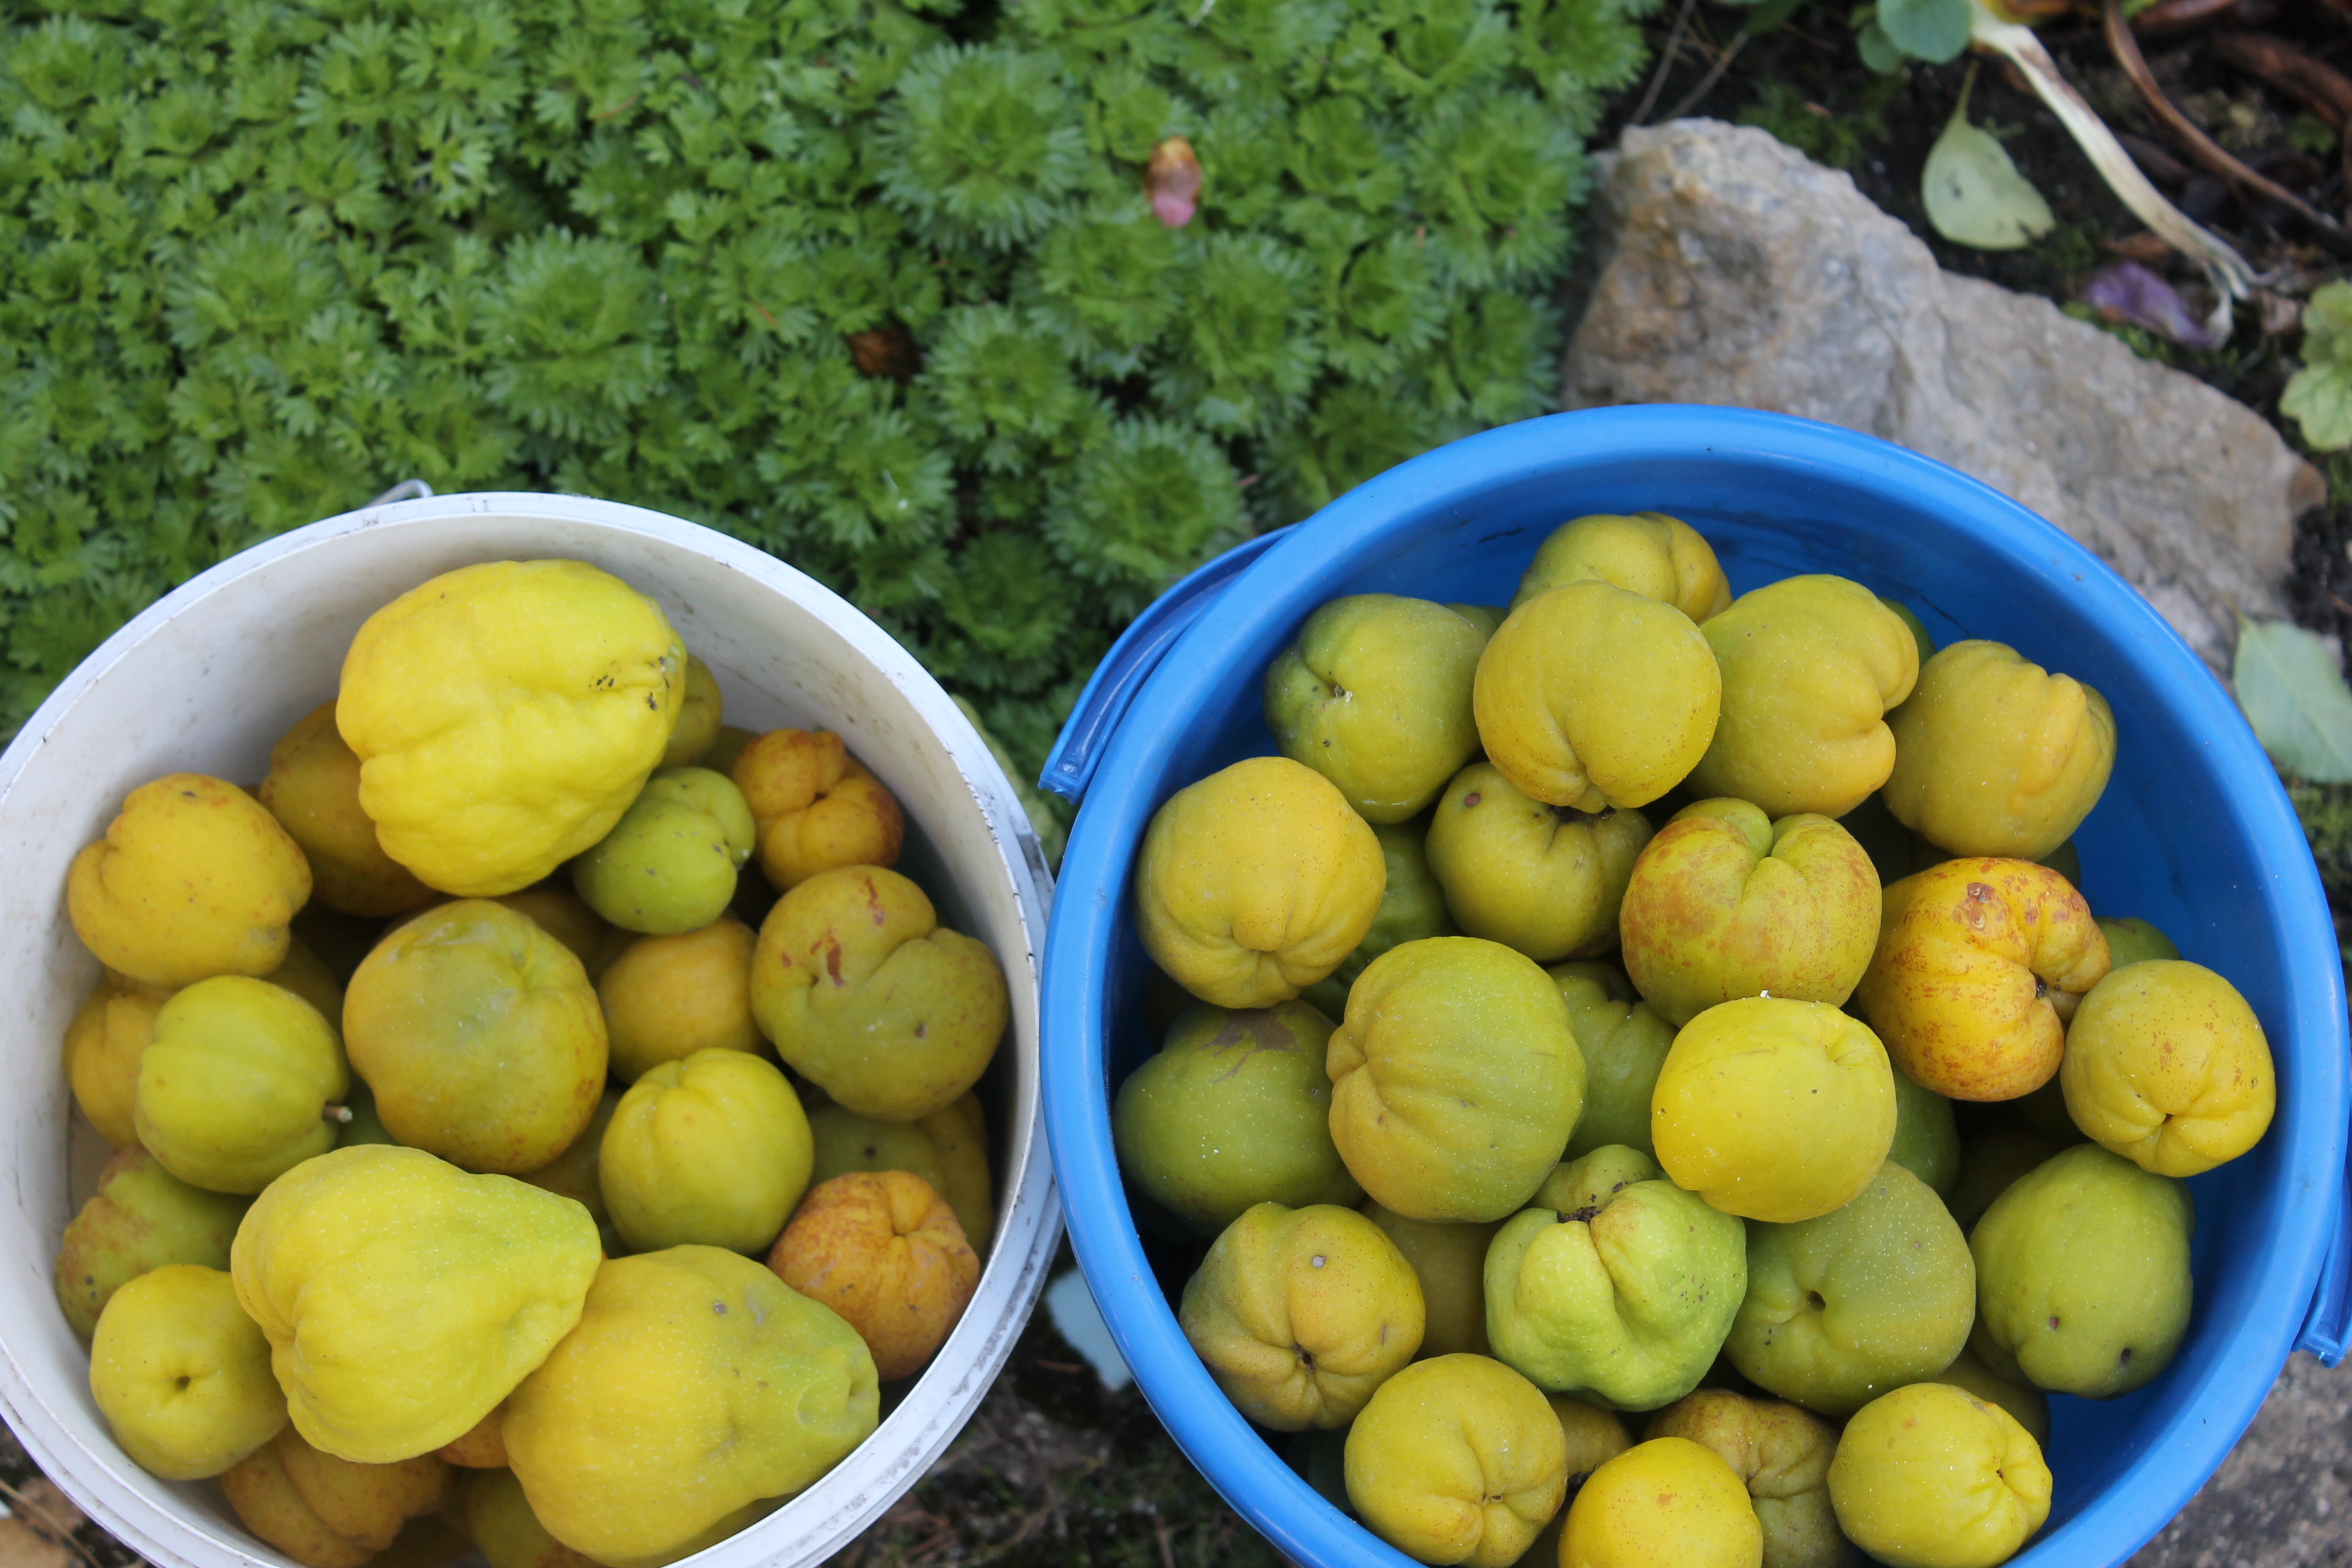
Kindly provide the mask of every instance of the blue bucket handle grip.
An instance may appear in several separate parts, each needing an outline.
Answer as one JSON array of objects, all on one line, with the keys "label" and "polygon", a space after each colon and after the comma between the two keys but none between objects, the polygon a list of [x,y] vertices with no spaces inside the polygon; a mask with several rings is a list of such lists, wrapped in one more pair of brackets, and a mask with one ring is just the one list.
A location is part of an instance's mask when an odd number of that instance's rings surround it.
[{"label": "blue bucket handle grip", "polygon": [[1075,804],[1081,800],[1109,742],[1142,685],[1177,639],[1213,605],[1218,596],[1270,546],[1287,535],[1285,530],[1252,538],[1195,569],[1147,607],[1127,628],[1094,671],[1055,742],[1039,779],[1039,786]]},{"label": "blue bucket handle grip", "polygon": [[2334,1198],[2335,1219],[2312,1306],[2295,1346],[2313,1354],[2326,1366],[2334,1367],[2345,1358],[2347,1338],[2352,1338],[2352,1170],[2348,1170],[2339,1180]]}]

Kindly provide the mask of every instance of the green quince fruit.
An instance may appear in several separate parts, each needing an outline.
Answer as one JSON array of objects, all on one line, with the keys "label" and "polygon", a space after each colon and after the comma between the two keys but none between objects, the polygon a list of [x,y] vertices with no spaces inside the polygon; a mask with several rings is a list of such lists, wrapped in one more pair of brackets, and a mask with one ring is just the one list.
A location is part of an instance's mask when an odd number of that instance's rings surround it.
[{"label": "green quince fruit", "polygon": [[1631,1148],[1611,1146],[1559,1167],[1538,1194],[1536,1205],[1507,1220],[1490,1247],[1486,1270],[1488,1336],[1497,1357],[1549,1391],[1584,1394],[1622,1408],[1654,1409],[1690,1393],[1713,1363],[1748,1284],[1742,1224],[1665,1181],[1654,1162]]},{"label": "green quince fruit", "polygon": [[1114,1139],[1121,1167],[1140,1188],[1203,1237],[1213,1237],[1255,1204],[1353,1205],[1363,1194],[1340,1160],[1330,1131],[1331,1085],[1323,1067],[1333,1024],[1303,1001],[1288,1001],[1268,1009],[1228,1010],[1196,1002],[1173,1025],[1160,1052],[1139,1067],[1121,1085],[1113,1110]]},{"label": "green quince fruit", "polygon": [[1277,656],[1265,671],[1263,700],[1265,721],[1283,754],[1328,777],[1360,816],[1376,825],[1402,822],[1422,811],[1479,746],[1469,695],[1486,638],[1478,628],[1442,604],[1383,594],[1349,595],[1326,603],[1310,615],[1293,644]]},{"label": "green quince fruit", "polygon": [[114,1293],[99,1321],[91,1347],[91,1394],[122,1449],[143,1468],[164,1480],[190,1480],[219,1475],[275,1436],[287,1421],[287,1403],[271,1373],[269,1343],[240,1307],[228,1273],[199,1265],[168,1264],[131,1280]]},{"label": "green quince fruit", "polygon": [[2188,1256],[2195,1213],[2188,1190],[2179,1180],[2156,1174],[2094,1143],[2063,1150],[2011,1185],[1989,1208],[1969,1237],[1979,1275],[1978,1322],[1970,1345],[1997,1375],[2023,1378],[2046,1390],[2094,1398],[2112,1398],[2145,1385],[2167,1366],[2186,1333],[2194,1293]]},{"label": "green quince fruit", "polygon": [[1404,942],[1458,934],[1443,889],[1430,867],[1426,848],[1427,820],[1418,818],[1411,822],[1374,826],[1385,866],[1385,882],[1379,910],[1362,940],[1328,976],[1306,987],[1299,996],[1331,1020],[1343,1016],[1348,992],[1369,963]]},{"label": "green quince fruit", "polygon": [[776,1240],[809,1184],[814,1157],[810,1127],[797,1096],[782,1071],[761,1056],[715,1047],[647,1069],[622,1097],[600,1145],[597,1164],[600,1187],[615,1229],[630,1251],[646,1252],[686,1244],[719,1247],[748,1254],[762,1254]]},{"label": "green quince fruit", "polygon": [[320,1155],[273,1184],[248,1211],[231,1252],[237,1299],[268,1337],[296,1428],[319,1449],[358,1463],[386,1463],[433,1451],[469,1431],[572,1329],[601,1257],[595,1224],[582,1205],[501,1175],[471,1175],[418,1149],[366,1144]]},{"label": "green quince fruit", "polygon": [[611,1568],[650,1568],[721,1539],[817,1479],[876,1429],[879,1412],[875,1361],[855,1331],[831,1310],[794,1291],[764,1266],[724,1248],[687,1246],[608,1261],[596,1270],[577,1326],[513,1392],[501,1427],[512,1468],[537,1517],[556,1540]]},{"label": "green quince fruit", "polygon": [[1960,1174],[1961,1149],[1951,1101],[1911,1080],[1898,1067],[1893,1069],[1897,1113],[1895,1133],[1887,1158],[1905,1167],[1943,1198],[1952,1195]]},{"label": "green quince fruit", "polygon": [[1490,1354],[1486,1325],[1484,1268],[1486,1253],[1500,1224],[1412,1220],[1368,1200],[1360,1210],[1389,1237],[1411,1267],[1421,1285],[1424,1311],[1424,1331],[1419,1354],[1427,1357],[1462,1352]]},{"label": "green quince fruit", "polygon": [[2179,960],[2181,955],[2177,946],[2158,928],[2139,918],[2112,918],[2096,916],[2096,922],[2108,940],[2112,970],[2147,960]]},{"label": "green quince fruit", "polygon": [[757,832],[751,808],[733,781],[707,768],[683,767],[656,772],[604,837],[572,862],[572,886],[589,907],[615,927],[642,933],[673,935],[700,930],[723,915],[735,893],[738,871],[756,846]]},{"label": "green quince fruit", "polygon": [[1951,1363],[1967,1341],[1975,1309],[1976,1272],[1967,1242],[1933,1191],[1905,1167],[1889,1161],[1858,1196],[1830,1214],[1790,1225],[1756,1224],[1748,1232],[1748,1288],[1724,1347],[1735,1366],[1758,1385],[1834,1419],[1842,1419],[1892,1388],[1932,1377]]},{"label": "green quince fruit", "polygon": [[608,1062],[607,1037],[598,998],[578,957],[532,920],[490,900],[463,900],[432,909],[389,933],[360,965],[347,991],[344,1022],[354,1068],[373,1092],[378,1115],[394,1138],[470,1170],[520,1175],[543,1166],[573,1143],[592,1116],[604,1085]]},{"label": "green quince fruit", "polygon": [[1328,1044],[1327,1069],[1333,1083],[1330,1131],[1346,1167],[1375,1200],[1399,1214],[1423,1220],[1496,1221],[1521,1206],[1556,1163],[1582,1110],[1584,1068],[1559,989],[1538,965],[1506,946],[1466,937],[1448,937],[1401,944],[1369,966],[1351,992],[1347,1016]]},{"label": "green quince fruit", "polygon": [[1639,996],[1622,973],[1607,962],[1584,961],[1554,965],[1548,969],[1568,1006],[1571,1028],[1586,1067],[1586,1104],[1564,1155],[1571,1161],[1606,1145],[1622,1144],[1653,1156],[1651,1104],[1655,1080],[1672,1046],[1676,1030]]},{"label": "green quince fruit", "polygon": [[1277,1431],[1345,1426],[1382,1383],[1412,1360],[1424,1335],[1424,1309],[1416,1274],[1380,1226],[1352,1210],[1322,1204],[1296,1209],[1266,1202],[1245,1212],[1213,1243],[1182,1294],[1178,1318],[1187,1338],[1223,1392],[1247,1417]]},{"label": "green quince fruit", "polygon": [[551,1535],[533,1511],[520,1484],[509,1469],[500,1468],[474,1471],[464,1483],[459,1507],[466,1535],[491,1568],[595,1568],[593,1560],[573,1551]]},{"label": "green quince fruit", "polygon": [[60,1308],[78,1338],[88,1343],[109,1298],[124,1284],[163,1265],[183,1264],[224,1270],[228,1267],[231,1244],[248,1201],[243,1197],[195,1187],[175,1177],[142,1148],[118,1150],[100,1172],[97,1191],[65,1227],[53,1280]]},{"label": "green quince fruit", "polygon": [[220,975],[176,992],[156,1016],[154,1038],[141,1058],[134,1116],[140,1141],[171,1173],[195,1185],[226,1193],[257,1194],[284,1172],[334,1147],[340,1124],[328,1111],[349,1090],[350,1076],[341,1041],[312,1005],[279,985],[238,975]]},{"label": "green quince fruit", "polygon": [[2016,1118],[2009,1118],[1993,1122],[1972,1134],[1962,1145],[1958,1176],[1947,1201],[1949,1211],[1965,1234],[1969,1233],[1990,1205],[2018,1179],[2071,1144],[2084,1140],[2069,1126],[2070,1137],[2062,1142]]},{"label": "green quince fruit", "polygon": [[839,868],[810,876],[780,899],[763,921],[753,957],[751,999],[753,1016],[786,1064],[814,1081],[836,1101],[863,1115],[895,1121],[921,1120],[963,1096],[985,1071],[1011,1018],[1011,1000],[1003,968],[987,944],[940,925],[931,901],[913,881],[890,869],[866,866]]},{"label": "green quince fruit", "polygon": [[1695,793],[1749,801],[1775,818],[1800,814],[1843,817],[1886,782],[1896,763],[1896,740],[1886,715],[1909,697],[1919,674],[1916,645],[1903,620],[1860,584],[1829,574],[1792,576],[1749,592],[1701,628],[1723,671],[1722,714],[1710,745],[1689,776]]},{"label": "green quince fruit", "polygon": [[1842,1005],[1863,975],[1878,938],[1881,885],[1868,855],[1843,827],[1826,816],[1803,815],[1770,820],[1763,810],[1742,800],[1715,798],[1684,807],[1648,842],[1633,867],[1619,914],[1626,973],[1654,1011],[1678,1027],[1717,1003],[1761,994]]},{"label": "green quince fruit", "polygon": [[993,1193],[984,1113],[976,1095],[969,1092],[941,1110],[913,1122],[887,1122],[826,1103],[808,1112],[815,1159],[810,1180],[812,1187],[850,1172],[901,1171],[919,1177],[950,1205],[972,1248],[984,1259],[994,1226]]},{"label": "green quince fruit", "polygon": [[1606,952],[1619,942],[1619,911],[1634,863],[1652,835],[1647,819],[1639,811],[1606,809],[1597,816],[1543,804],[1518,790],[1494,764],[1481,762],[1469,764],[1448,784],[1433,818],[1426,841],[1429,867],[1444,892],[1448,909],[1465,933],[1506,944],[1541,963]]}]

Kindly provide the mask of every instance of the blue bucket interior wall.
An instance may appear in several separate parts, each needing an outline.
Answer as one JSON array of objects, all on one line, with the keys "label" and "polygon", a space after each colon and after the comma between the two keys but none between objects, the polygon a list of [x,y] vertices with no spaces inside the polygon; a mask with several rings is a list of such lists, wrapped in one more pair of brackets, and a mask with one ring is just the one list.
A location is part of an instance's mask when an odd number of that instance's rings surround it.
[{"label": "blue bucket interior wall", "polygon": [[1349,493],[1272,546],[1199,616],[1140,689],[1104,751],[1065,856],[1046,954],[1044,1042],[1048,1125],[1076,1249],[1120,1348],[1162,1420],[1221,1492],[1299,1563],[1405,1563],[1320,1499],[1218,1392],[1176,1326],[1171,1304],[1194,1255],[1139,1236],[1110,1147],[1108,1097],[1152,1048],[1140,1010],[1146,961],[1130,920],[1132,854],[1150,816],[1173,791],[1244,756],[1273,752],[1258,698],[1263,670],[1316,605],[1346,593],[1378,592],[1502,605],[1549,531],[1581,513],[1659,510],[1685,519],[1708,538],[1738,593],[1794,574],[1832,571],[1913,606],[1938,643],[1993,637],[2099,689],[2113,706],[2120,739],[2112,783],[2076,839],[2094,910],[2148,919],[2242,991],[2263,1022],[2279,1062],[2280,1115],[2252,1152],[2194,1181],[2196,1299],[2189,1337],[2172,1364],[2145,1390],[2104,1405],[2053,1397],[2053,1511],[2021,1564],[2119,1563],[2186,1503],[2248,1425],[2301,1330],[2322,1263],[2343,1221],[2347,1039],[2341,976],[2325,900],[2284,794],[2225,691],[2131,587],[2047,523],[1959,473],[1865,437],[1780,416],[1717,409],[1648,406],[1557,416],[1476,436],[1415,459]]}]

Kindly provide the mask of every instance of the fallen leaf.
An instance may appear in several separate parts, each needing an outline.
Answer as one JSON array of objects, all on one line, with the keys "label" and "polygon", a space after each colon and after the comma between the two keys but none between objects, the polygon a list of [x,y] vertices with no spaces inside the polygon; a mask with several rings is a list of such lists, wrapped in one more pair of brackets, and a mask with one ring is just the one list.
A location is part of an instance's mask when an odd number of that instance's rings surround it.
[{"label": "fallen leaf", "polygon": [[844,334],[858,370],[867,377],[903,380],[910,379],[922,368],[920,349],[904,327],[893,321],[881,327]]},{"label": "fallen leaf", "polygon": [[1188,224],[1195,215],[1197,199],[1202,182],[1202,169],[1187,138],[1172,135],[1156,143],[1150,155],[1145,184],[1154,213],[1167,228],[1179,228]]},{"label": "fallen leaf", "polygon": [[2099,270],[2083,286],[2082,298],[2107,319],[2140,326],[2175,342],[2198,350],[2212,350],[2227,340],[2227,331],[2199,319],[2168,280],[2136,261],[2122,260]]},{"label": "fallen leaf", "polygon": [[1894,46],[1905,53],[1937,64],[1956,58],[1968,44],[1970,34],[1970,0],[1881,0],[1875,14],[1875,22]]},{"label": "fallen leaf", "polygon": [[2352,784],[2352,694],[2323,638],[2293,624],[2242,622],[2232,672],[2234,693],[2257,738],[2282,773],[2316,784]]},{"label": "fallen leaf", "polygon": [[1997,139],[1965,120],[1967,94],[1964,89],[1958,108],[1928,154],[1922,180],[1922,194],[1927,216],[1938,233],[1956,243],[1988,250],[2020,248],[2054,226],[2054,217],[2045,200],[2018,171]]}]

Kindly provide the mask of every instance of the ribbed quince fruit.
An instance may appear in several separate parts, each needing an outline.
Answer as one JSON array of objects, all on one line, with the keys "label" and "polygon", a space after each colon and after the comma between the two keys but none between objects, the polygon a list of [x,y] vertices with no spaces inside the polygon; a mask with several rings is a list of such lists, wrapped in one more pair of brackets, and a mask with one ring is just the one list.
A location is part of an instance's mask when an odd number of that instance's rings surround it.
[{"label": "ribbed quince fruit", "polygon": [[1344,1427],[1384,1381],[1411,1361],[1424,1334],[1424,1307],[1416,1275],[1394,1244],[1368,1218],[1351,1210],[1322,1204],[1296,1209],[1265,1202],[1245,1212],[1213,1242],[1183,1291],[1179,1315],[1183,1332],[1221,1388],[1245,1415],[1277,1431]]},{"label": "ribbed quince fruit", "polygon": [[730,773],[755,816],[761,869],[773,887],[784,892],[822,871],[852,865],[894,866],[904,843],[904,815],[893,795],[845,749],[841,737],[830,731],[786,730],[770,731],[750,739],[730,763]]},{"label": "ribbed quince fruit", "polygon": [[470,1430],[574,1325],[601,1256],[595,1225],[582,1205],[504,1176],[472,1176],[418,1149],[364,1144],[320,1156],[275,1182],[248,1212],[231,1253],[238,1300],[268,1338],[295,1425],[315,1447],[358,1463],[385,1463],[431,1452]]},{"label": "ribbed quince fruit", "polygon": [[1655,511],[1627,515],[1598,514],[1578,517],[1556,529],[1539,548],[1513,595],[1512,610],[1543,592],[1574,582],[1596,579],[1674,606],[1695,622],[1702,622],[1731,606],[1732,596],[1719,562],[1705,539],[1682,521]]},{"label": "ribbed quince fruit", "polygon": [[579,561],[544,560],[482,563],[439,575],[379,608],[360,628],[344,660],[336,710],[337,727],[361,761],[361,801],[385,852],[428,885],[459,896],[488,897],[530,886],[604,837],[664,757],[677,719],[686,675],[684,648],[658,605],[615,577]]},{"label": "ribbed quince fruit", "polygon": [[1896,764],[1896,741],[1885,715],[1910,695],[1919,674],[1916,642],[1903,620],[1862,585],[1832,574],[1793,576],[1751,591],[1704,626],[1705,637],[1721,666],[1723,683],[1721,719],[1705,755],[1690,774],[1696,794],[1748,800],[1775,818],[1803,813],[1842,817],[1884,784]]},{"label": "ribbed quince fruit", "polygon": [[430,1453],[391,1463],[356,1463],[317,1449],[290,1427],[221,1477],[222,1487],[236,1514],[249,1530],[307,1568],[358,1568],[392,1545],[410,1520],[433,1512],[451,1498],[456,1478],[446,1464]]},{"label": "ribbed quince fruit", "polygon": [[1651,824],[1640,811],[1608,808],[1594,814],[1545,804],[1523,792],[1492,763],[1474,761],[1447,784],[1433,814],[1426,842],[1428,861],[1454,920],[1465,933],[1507,945],[1541,963],[1607,952],[1619,944],[1621,907],[1635,861],[1651,837]]},{"label": "ribbed quince fruit", "polygon": [[1623,1409],[1654,1409],[1688,1394],[1714,1362],[1748,1285],[1742,1224],[1663,1179],[1655,1163],[1632,1148],[1610,1145],[1559,1168],[1527,1209],[1505,1222],[1487,1252],[1485,1280],[1489,1339],[1498,1358],[1548,1391],[1590,1394]]},{"label": "ribbed quince fruit", "polygon": [[1558,1510],[1568,1482],[1568,1452],[1564,1427],[1539,1390],[1506,1366],[1484,1356],[1453,1353],[1407,1367],[1382,1385],[1349,1431],[1343,1468],[1348,1497],[1371,1530],[1382,1539],[1421,1562],[1496,1568],[1516,1563]]},{"label": "ribbed quince fruit", "polygon": [[2097,802],[2113,770],[2116,736],[2113,715],[2102,694],[2065,675],[2050,673],[2001,643],[1970,639],[1943,648],[1921,668],[1916,691],[1889,720],[1898,750],[1884,796],[1892,814],[1906,826],[1953,854],[2040,859],[2066,841]]},{"label": "ribbed quince fruit", "polygon": [[1828,1213],[1862,1193],[1888,1154],[1896,1126],[1896,1101],[1887,1052],[1869,1028],[1828,1004],[1759,996],[1719,1004],[1696,1016],[1678,1033],[1653,1090],[1654,1147],[1668,1176],[1717,1208],[1751,1219],[1788,1224]]},{"label": "ribbed quince fruit", "polygon": [[141,1142],[173,1173],[198,1186],[226,1193],[256,1194],[290,1168],[334,1147],[340,1128],[327,1109],[341,1100],[351,1082],[344,1052],[333,1027],[309,1002],[271,983],[236,974],[197,982],[174,994],[157,1014],[154,1037],[141,1059],[134,1117]]},{"label": "ribbed quince fruit", "polygon": [[1326,1068],[1333,1083],[1329,1128],[1349,1172],[1384,1206],[1416,1219],[1492,1222],[1517,1211],[1553,1168],[1579,1118],[1584,1096],[1584,1068],[1559,989],[1534,962],[1501,944],[1463,936],[1405,942],[1371,963],[1352,989],[1346,1018],[1328,1041]]},{"label": "ribbed quince fruit", "polygon": [[625,1094],[603,1137],[598,1163],[600,1185],[615,1229],[632,1252],[691,1243],[757,1254],[772,1243],[809,1185],[814,1152],[807,1121],[789,1079],[771,1061],[746,1052],[714,1049],[649,1069]]},{"label": "ribbed quince fruit", "polygon": [[1478,664],[1473,700],[1478,731],[1489,759],[1519,790],[1541,802],[1587,812],[1646,805],[1680,782],[1706,752],[1717,728],[1724,685],[1708,637],[1676,606],[1593,579],[1553,588],[1517,605],[1487,644]]},{"label": "ribbed quince fruit", "polygon": [[1262,1008],[1292,997],[1337,969],[1363,939],[1380,910],[1385,869],[1379,840],[1336,785],[1311,769],[1284,757],[1252,757],[1179,790],[1153,816],[1139,852],[1134,879],[1137,924],[1144,947],[1160,967],[1199,999],[1229,1008]]},{"label": "ribbed quince fruit", "polygon": [[968,1092],[940,1110],[912,1122],[887,1122],[831,1104],[810,1109],[809,1121],[814,1152],[812,1185],[851,1172],[902,1171],[920,1177],[946,1200],[973,1248],[984,1257],[995,1224],[984,1112],[975,1093]]},{"label": "ribbed quince fruit", "polygon": [[361,763],[336,728],[335,703],[329,700],[299,721],[271,751],[269,769],[257,797],[302,850],[312,872],[315,896],[325,908],[362,918],[382,919],[425,905],[436,896],[407,868],[386,855],[360,801]]},{"label": "ribbed quince fruit", "polygon": [[68,910],[75,932],[107,968],[145,984],[173,988],[218,974],[264,975],[279,966],[287,950],[289,923],[311,896],[311,874],[299,847],[266,809],[242,790],[217,778],[174,773],[132,790],[102,838],[77,854],[68,873]]}]

